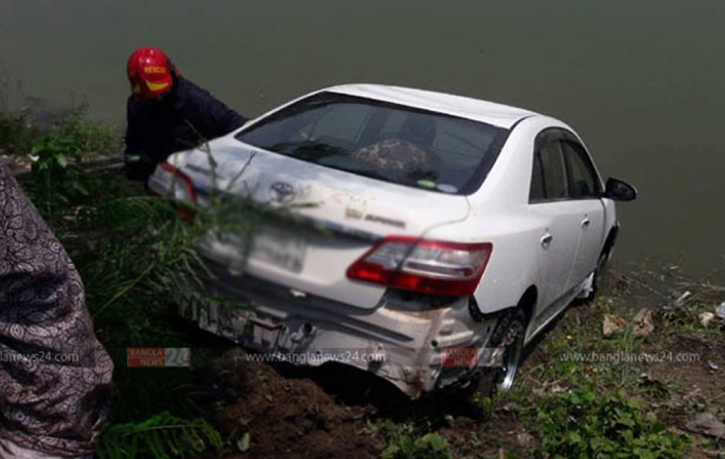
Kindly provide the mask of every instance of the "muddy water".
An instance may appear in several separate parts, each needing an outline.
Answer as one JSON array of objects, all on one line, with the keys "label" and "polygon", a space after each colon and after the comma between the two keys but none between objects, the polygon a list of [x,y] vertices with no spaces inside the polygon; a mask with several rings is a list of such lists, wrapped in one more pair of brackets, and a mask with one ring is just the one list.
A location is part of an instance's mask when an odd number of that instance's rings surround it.
[{"label": "muddy water", "polygon": [[684,265],[700,274],[716,267],[725,268],[725,214],[721,200],[725,192],[725,151],[722,145],[725,99],[725,3],[711,0],[563,1],[538,2],[389,0],[254,0],[156,0],[6,0],[0,3],[0,78],[4,85],[1,105],[16,107],[29,98],[55,106],[86,100],[94,116],[122,125],[127,91],[123,62],[134,47],[151,44],[167,49],[185,75],[204,86],[246,115],[255,115],[295,95],[330,84],[355,81],[390,83],[453,92],[529,108],[567,120],[586,140],[603,173],[632,181],[641,189],[640,201],[620,207],[624,228],[618,253],[619,261],[635,261],[646,255],[672,260],[684,253]]}]

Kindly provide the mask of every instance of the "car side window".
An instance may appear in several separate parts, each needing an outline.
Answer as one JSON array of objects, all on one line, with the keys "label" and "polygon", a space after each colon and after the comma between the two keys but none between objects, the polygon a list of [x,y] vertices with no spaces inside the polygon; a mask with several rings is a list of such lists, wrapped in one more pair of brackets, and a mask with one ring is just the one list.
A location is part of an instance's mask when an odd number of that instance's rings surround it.
[{"label": "car side window", "polygon": [[559,141],[551,141],[538,151],[538,155],[542,172],[544,195],[544,200],[547,201],[563,199],[567,197],[567,188],[566,173],[561,146]]},{"label": "car side window", "polygon": [[562,143],[567,165],[569,184],[568,194],[571,198],[575,199],[598,198],[600,194],[600,183],[592,163],[583,147],[570,141],[567,141]]}]

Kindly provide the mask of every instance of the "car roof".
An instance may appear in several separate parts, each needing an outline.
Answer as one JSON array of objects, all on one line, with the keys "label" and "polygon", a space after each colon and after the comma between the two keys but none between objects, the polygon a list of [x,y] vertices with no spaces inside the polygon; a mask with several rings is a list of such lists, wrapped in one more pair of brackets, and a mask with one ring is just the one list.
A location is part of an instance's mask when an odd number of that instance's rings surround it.
[{"label": "car roof", "polygon": [[347,84],[330,87],[319,92],[331,92],[393,103],[456,116],[486,123],[503,128],[509,129],[520,120],[537,114],[537,113],[523,109],[466,97],[431,91],[401,87],[376,84]]}]

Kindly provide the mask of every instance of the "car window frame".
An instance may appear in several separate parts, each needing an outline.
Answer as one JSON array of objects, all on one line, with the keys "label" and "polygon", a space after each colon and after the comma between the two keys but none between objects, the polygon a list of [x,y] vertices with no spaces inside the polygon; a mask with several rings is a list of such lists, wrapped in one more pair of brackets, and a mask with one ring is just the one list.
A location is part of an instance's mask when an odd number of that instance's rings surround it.
[{"label": "car window frame", "polygon": [[[603,185],[598,171],[588,151],[576,135],[570,131],[559,127],[550,127],[544,129],[537,134],[534,143],[534,150],[531,163],[531,174],[529,178],[529,205],[538,204],[595,199],[601,199],[603,195]],[[537,157],[542,165],[540,169],[543,176],[543,166],[540,155],[541,149],[553,142],[557,142],[561,144],[568,142],[581,149],[584,154],[584,158],[591,170],[594,174],[598,195],[596,196],[572,197],[569,188],[569,182],[571,178],[570,167],[568,157],[564,148],[560,144],[560,148],[565,169],[565,173],[567,184],[567,192],[565,197],[555,198],[544,197],[544,199],[538,200],[532,200],[531,195],[531,185],[533,181],[534,163]],[[544,176],[544,193],[546,190]]]},{"label": "car window frame", "polygon": [[[535,203],[544,202],[546,197],[546,188],[545,184],[543,171],[543,167],[539,153],[539,151],[535,151],[533,155],[531,176],[529,182],[529,203]],[[535,190],[534,187],[534,182],[535,174],[539,175],[539,179],[540,191],[542,198],[535,198],[533,195]]]}]

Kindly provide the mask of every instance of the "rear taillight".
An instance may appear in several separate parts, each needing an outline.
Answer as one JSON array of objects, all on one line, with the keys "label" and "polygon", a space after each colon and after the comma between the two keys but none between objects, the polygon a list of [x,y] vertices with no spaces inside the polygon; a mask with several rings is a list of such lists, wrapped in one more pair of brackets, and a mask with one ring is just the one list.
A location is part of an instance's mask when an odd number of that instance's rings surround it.
[{"label": "rear taillight", "polygon": [[166,196],[180,203],[178,210],[180,216],[185,220],[190,220],[194,218],[194,213],[192,209],[182,204],[185,203],[197,204],[197,195],[191,178],[185,173],[167,162],[160,163],[160,169],[153,175],[149,185],[151,190],[163,196]]},{"label": "rear taillight", "polygon": [[161,169],[169,174],[165,181],[168,185],[167,192],[172,199],[179,201],[187,201],[196,204],[197,200],[196,192],[191,179],[188,175],[173,166],[167,162],[164,162],[160,164]]},{"label": "rear taillight", "polygon": [[391,287],[433,295],[452,296],[467,296],[474,292],[482,276],[491,255],[492,247],[491,243],[460,243],[437,241],[398,236],[393,236],[385,239],[376,245],[352,265],[347,271],[348,278],[376,283]]}]

